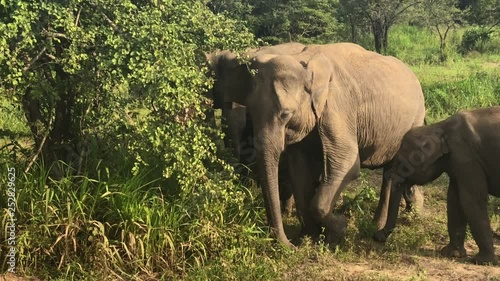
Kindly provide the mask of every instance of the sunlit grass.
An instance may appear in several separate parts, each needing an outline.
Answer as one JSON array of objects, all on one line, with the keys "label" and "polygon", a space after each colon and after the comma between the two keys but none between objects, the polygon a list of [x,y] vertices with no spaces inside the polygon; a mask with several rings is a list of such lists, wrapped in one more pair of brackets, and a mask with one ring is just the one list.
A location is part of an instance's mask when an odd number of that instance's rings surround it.
[{"label": "sunlit grass", "polygon": [[[211,219],[188,198],[166,198],[162,193],[159,180],[149,178],[147,173],[122,179],[114,177],[111,173],[98,173],[98,177],[94,179],[84,176],[77,177],[68,175],[56,180],[51,177],[49,168],[37,166],[29,174],[23,175],[17,180],[17,207],[18,231],[17,243],[19,273],[47,278],[59,276],[65,280],[79,280],[83,279],[102,280],[102,273],[112,279],[141,280],[145,277],[152,278],[173,278],[205,264],[214,264],[218,266],[232,259],[231,264],[239,266],[246,262],[255,263],[256,270],[264,265],[255,262],[265,260],[258,248],[267,248],[269,243],[264,231],[258,226],[262,210],[257,212],[252,207],[253,196],[248,196],[247,208],[233,208],[229,206],[219,209],[219,219]],[[1,228],[6,230],[7,214],[3,212]],[[5,251],[1,250],[0,260],[4,260]]]}]

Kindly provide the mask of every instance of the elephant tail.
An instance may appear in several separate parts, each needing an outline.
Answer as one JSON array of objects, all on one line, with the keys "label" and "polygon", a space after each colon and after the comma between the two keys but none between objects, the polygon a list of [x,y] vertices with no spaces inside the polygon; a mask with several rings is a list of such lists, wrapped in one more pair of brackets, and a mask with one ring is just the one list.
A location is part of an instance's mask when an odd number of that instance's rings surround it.
[{"label": "elephant tail", "polygon": [[428,123],[427,118],[424,117],[424,125],[426,125],[427,127]]}]

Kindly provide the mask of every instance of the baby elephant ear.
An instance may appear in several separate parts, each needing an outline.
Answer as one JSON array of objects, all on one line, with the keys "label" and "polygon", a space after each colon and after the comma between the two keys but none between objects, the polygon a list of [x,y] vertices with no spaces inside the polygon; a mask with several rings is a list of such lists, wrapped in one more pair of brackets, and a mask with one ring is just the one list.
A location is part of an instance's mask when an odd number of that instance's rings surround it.
[{"label": "baby elephant ear", "polygon": [[445,137],[442,137],[440,138],[441,142],[441,149],[443,154],[448,154],[449,152],[449,150],[447,142]]},{"label": "baby elephant ear", "polygon": [[[425,171],[438,160],[442,156],[449,153],[448,145],[446,139],[441,136],[433,138],[432,137],[430,142],[424,142],[421,148],[421,152],[423,156],[424,161],[422,165],[422,171]],[[437,144],[431,145],[433,141]]]},{"label": "baby elephant ear", "polygon": [[325,55],[321,53],[317,53],[305,66],[309,74],[309,85],[312,103],[312,107],[317,120],[321,117],[326,104],[329,91],[329,85],[332,79],[333,67],[331,63]]}]

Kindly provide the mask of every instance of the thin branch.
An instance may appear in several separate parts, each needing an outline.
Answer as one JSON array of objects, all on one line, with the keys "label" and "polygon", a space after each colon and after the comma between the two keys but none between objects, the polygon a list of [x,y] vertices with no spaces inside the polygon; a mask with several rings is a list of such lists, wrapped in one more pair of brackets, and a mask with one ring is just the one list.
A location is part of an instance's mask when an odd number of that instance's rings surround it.
[{"label": "thin branch", "polygon": [[364,13],[365,15],[369,20],[370,22],[374,22],[373,21],[371,14],[366,11],[362,11],[363,15]]},{"label": "thin branch", "polygon": [[435,27],[441,40],[442,40],[443,36],[438,24],[436,24]]},{"label": "thin branch", "polygon": [[118,26],[105,14],[103,12],[102,14],[104,18],[108,23],[109,24],[110,24],[114,31],[118,33],[122,33],[122,32]]},{"label": "thin branch", "polygon": [[452,27],[452,25],[448,25],[446,30],[444,34],[444,38],[445,40],[449,31]]},{"label": "thin branch", "polygon": [[43,33],[46,37],[55,38],[63,38],[67,39],[68,38],[65,34],[56,32],[52,32],[44,30]]},{"label": "thin branch", "polygon": [[27,65],[23,68],[23,72],[25,72],[29,70],[32,66],[43,54],[44,52],[45,54],[46,48],[45,46],[28,64],[29,65]]},{"label": "thin branch", "polygon": [[411,7],[412,7],[421,3],[422,2],[416,1],[418,2],[413,2],[415,3],[410,4],[404,8],[400,11],[396,13],[392,16],[390,20],[391,24],[394,22],[397,17],[403,13],[408,9]]},{"label": "thin branch", "polygon": [[494,27],[500,24],[500,19],[497,21],[492,25],[490,27],[486,32],[488,33],[494,29]]},{"label": "thin branch", "polygon": [[46,141],[46,140],[50,133],[50,128],[52,124],[52,118],[50,122],[49,121],[49,126],[47,127],[47,131],[42,140],[37,150],[37,151],[29,163],[24,172],[24,173],[28,173],[34,163],[40,154]]},{"label": "thin branch", "polygon": [[82,5],[79,9],[79,10],[77,14],[77,16],[75,22],[75,27],[77,27],[79,22],[80,16],[82,9],[83,6]]}]

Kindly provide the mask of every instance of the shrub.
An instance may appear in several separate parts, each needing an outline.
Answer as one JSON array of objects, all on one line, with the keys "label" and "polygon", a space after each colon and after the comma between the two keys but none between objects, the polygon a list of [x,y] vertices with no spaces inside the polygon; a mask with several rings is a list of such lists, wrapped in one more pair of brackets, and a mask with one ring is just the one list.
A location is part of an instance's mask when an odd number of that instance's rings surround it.
[{"label": "shrub", "polygon": [[465,31],[460,45],[459,50],[461,54],[465,54],[469,52],[474,50],[481,51],[484,44],[490,40],[492,35],[493,31],[492,29],[488,29],[484,27],[473,27]]},{"label": "shrub", "polygon": [[[0,67],[2,103],[7,102],[9,108],[22,108],[26,118],[15,118],[29,129],[29,139],[24,145],[27,150],[24,157],[12,158],[11,146],[3,147],[0,154],[0,168],[15,167],[17,178],[18,273],[32,274],[49,279],[136,279],[181,276],[193,266],[216,260],[219,254],[244,245],[249,249],[243,255],[248,259],[259,259],[258,245],[264,244],[260,209],[249,191],[237,182],[233,170],[219,155],[214,141],[220,140],[220,133],[204,120],[209,106],[203,94],[211,86],[203,52],[219,49],[243,50],[253,44],[253,37],[241,23],[210,12],[203,1],[162,0],[158,1],[19,1],[1,2],[0,39]],[[7,201],[1,199],[0,259],[2,272],[7,269],[5,231],[10,218],[6,208]]]}]

